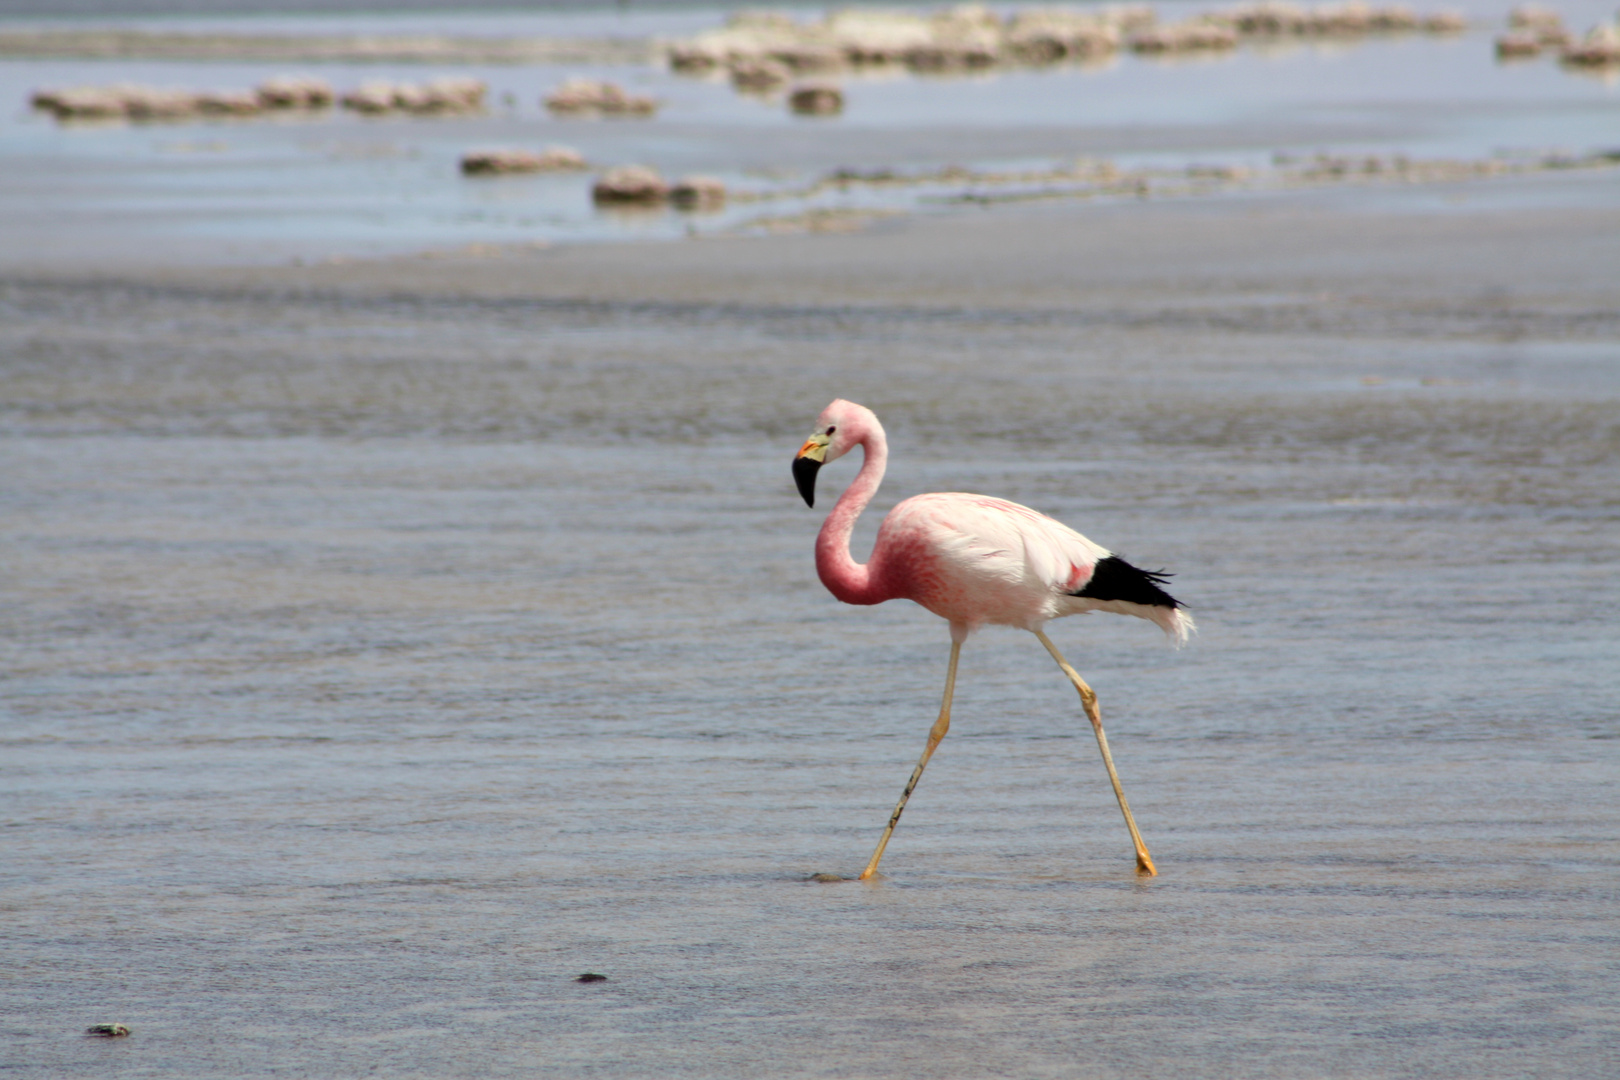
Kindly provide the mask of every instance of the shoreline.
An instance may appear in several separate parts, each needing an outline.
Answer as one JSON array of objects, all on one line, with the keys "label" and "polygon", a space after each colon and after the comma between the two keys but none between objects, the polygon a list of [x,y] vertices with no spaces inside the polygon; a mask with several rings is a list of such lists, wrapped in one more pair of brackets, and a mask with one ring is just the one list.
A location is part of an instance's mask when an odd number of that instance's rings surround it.
[{"label": "shoreline", "polygon": [[[1604,269],[1620,264],[1620,206],[1585,201],[1607,177],[1566,173],[1498,178],[1496,201],[1480,198],[1480,182],[1385,187],[1374,200],[1361,185],[1246,192],[1230,196],[1003,206],[992,211],[901,215],[856,230],[701,236],[687,240],[485,245],[288,265],[167,262],[0,265],[0,287],[97,286],[318,295],[413,296],[539,302],[583,309],[646,305],[702,308],[763,305],[804,314],[886,309],[911,318],[954,318],[964,312],[1088,312],[1100,325],[1218,321],[1225,329],[1337,331],[1513,339],[1526,336],[1581,341],[1620,340],[1620,281]],[[1530,187],[1533,198],[1513,198],[1507,186]]]},{"label": "shoreline", "polygon": [[[425,245],[384,252],[268,253],[245,257],[231,244],[163,236],[164,260],[150,259],[151,245],[126,242],[100,250],[73,253],[19,242],[16,251],[51,251],[50,257],[0,257],[0,282],[37,279],[143,278],[149,275],[288,274],[355,280],[388,266],[467,268],[596,261],[589,251],[620,252],[625,271],[635,277],[654,267],[691,262],[690,249],[728,249],[843,241],[864,249],[905,248],[905,236],[974,232],[988,249],[978,255],[997,262],[1027,234],[1030,220],[1044,221],[1060,233],[1084,232],[1096,222],[1141,219],[1228,220],[1238,232],[1244,220],[1283,214],[1411,221],[1417,213],[1440,222],[1471,220],[1484,232],[1544,216],[1591,219],[1594,233],[1620,235],[1620,208],[1609,195],[1620,152],[1611,151],[1570,160],[1559,158],[1475,162],[1431,161],[1375,170],[1354,167],[1360,159],[1312,158],[1254,173],[1194,167],[1183,170],[1136,170],[1097,176],[1098,162],[1080,163],[1072,172],[983,176],[978,190],[938,191],[904,207],[783,207],[775,214],[771,203],[787,201],[794,193],[740,198],[738,204],[757,207],[761,215],[684,235],[552,241],[516,236],[509,240]],[[881,173],[822,178],[816,187],[928,189],[938,177],[931,172],[912,175]],[[781,273],[787,293],[798,290],[787,255],[781,266],[761,265],[749,291]],[[1598,285],[1606,281],[1597,263],[1587,281]],[[1620,290],[1598,289],[1612,298],[1620,311]],[[1582,238],[1572,235],[1560,244],[1579,248]],[[643,213],[677,215],[679,211],[662,209]],[[910,269],[896,264],[894,272],[907,277]]]}]

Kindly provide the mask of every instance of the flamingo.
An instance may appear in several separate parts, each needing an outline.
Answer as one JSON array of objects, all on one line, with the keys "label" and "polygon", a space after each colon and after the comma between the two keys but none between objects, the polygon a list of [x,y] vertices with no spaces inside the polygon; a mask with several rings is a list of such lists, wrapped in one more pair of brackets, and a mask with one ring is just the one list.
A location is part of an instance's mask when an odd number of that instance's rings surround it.
[{"label": "flamingo", "polygon": [[973,631],[987,624],[1019,627],[1034,634],[1077,690],[1091,725],[1135,850],[1138,873],[1158,874],[1132,815],[1108,747],[1095,694],[1043,631],[1053,618],[1095,611],[1137,616],[1159,625],[1175,645],[1182,644],[1196,627],[1182,604],[1163,590],[1168,574],[1139,569],[1051,517],[1010,501],[969,493],[926,493],[902,501],[883,519],[868,564],[856,563],[848,547],[855,522],[877,491],[886,469],[888,450],[884,429],[873,411],[840,398],[823,410],[813,432],[794,458],[793,473],[800,495],[813,508],[818,470],[860,446],[864,448],[864,464],[828,515],[815,544],[819,579],[840,602],[867,606],[893,599],[909,599],[948,621],[952,642],[941,709],[919,760],[860,880],[873,877],[902,813],[925,768],[948,729],[961,646]]}]

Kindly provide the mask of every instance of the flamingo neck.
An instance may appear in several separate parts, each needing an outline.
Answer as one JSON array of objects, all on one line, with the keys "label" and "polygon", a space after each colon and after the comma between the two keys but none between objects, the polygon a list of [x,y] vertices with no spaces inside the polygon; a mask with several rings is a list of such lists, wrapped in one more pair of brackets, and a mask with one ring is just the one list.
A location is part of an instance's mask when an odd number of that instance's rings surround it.
[{"label": "flamingo neck", "polygon": [[864,463],[854,480],[843,493],[828,516],[818,536],[816,546],[816,563],[819,577],[825,586],[838,600],[852,604],[876,604],[890,598],[880,587],[872,574],[870,565],[856,562],[850,552],[850,540],[856,520],[876,493],[886,470],[887,452],[886,437],[881,428],[867,429],[858,440],[864,451]]}]

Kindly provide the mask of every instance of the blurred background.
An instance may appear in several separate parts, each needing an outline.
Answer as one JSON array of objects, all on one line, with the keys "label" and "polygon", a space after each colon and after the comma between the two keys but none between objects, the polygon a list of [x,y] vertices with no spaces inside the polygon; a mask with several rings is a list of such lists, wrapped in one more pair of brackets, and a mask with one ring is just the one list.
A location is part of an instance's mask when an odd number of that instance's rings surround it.
[{"label": "blurred background", "polygon": [[[0,193],[8,260],[139,261],[157,244],[168,257],[254,263],[392,254],[454,247],[795,230],[895,213],[940,213],[997,199],[1134,197],[1140,187],[1248,190],[1305,183],[1399,183],[1410,168],[1522,169],[1587,164],[1616,149],[1620,37],[1591,63],[1565,59],[1592,33],[1614,35],[1614,13],[1599,0],[1579,0],[1547,10],[1481,2],[1430,8],[1179,3],[1085,8],[931,7],[832,10],[787,6],[745,10],[673,4],[575,6],[501,5],[453,12],[415,4],[157,4],[7,5],[0,14]],[[600,208],[591,189],[605,171],[621,165],[650,165],[671,185],[687,174],[712,178],[729,196],[680,209],[663,202]],[[581,168],[465,176],[464,158],[492,151],[537,153],[551,145],[576,151]],[[290,74],[326,87],[332,98],[316,107],[255,107],[255,89]],[[647,110],[546,106],[569,80],[611,84]],[[443,79],[475,80],[481,94],[472,108],[431,108],[410,96]],[[793,90],[825,83],[843,96],[832,114],[794,112]],[[110,89],[112,98],[29,107],[37,92]],[[342,101],[366,86],[400,101],[361,110]],[[176,97],[214,94],[198,107]]]}]

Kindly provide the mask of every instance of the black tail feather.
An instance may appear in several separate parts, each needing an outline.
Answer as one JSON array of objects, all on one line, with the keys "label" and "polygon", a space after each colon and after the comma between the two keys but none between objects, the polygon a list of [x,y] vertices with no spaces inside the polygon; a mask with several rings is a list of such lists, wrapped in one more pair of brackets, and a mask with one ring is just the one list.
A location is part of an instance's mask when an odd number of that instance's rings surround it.
[{"label": "black tail feather", "polygon": [[1163,571],[1148,571],[1140,569],[1117,556],[1109,555],[1095,565],[1091,578],[1084,587],[1070,595],[1102,601],[1117,601],[1175,609],[1185,606],[1161,588],[1172,575]]}]

